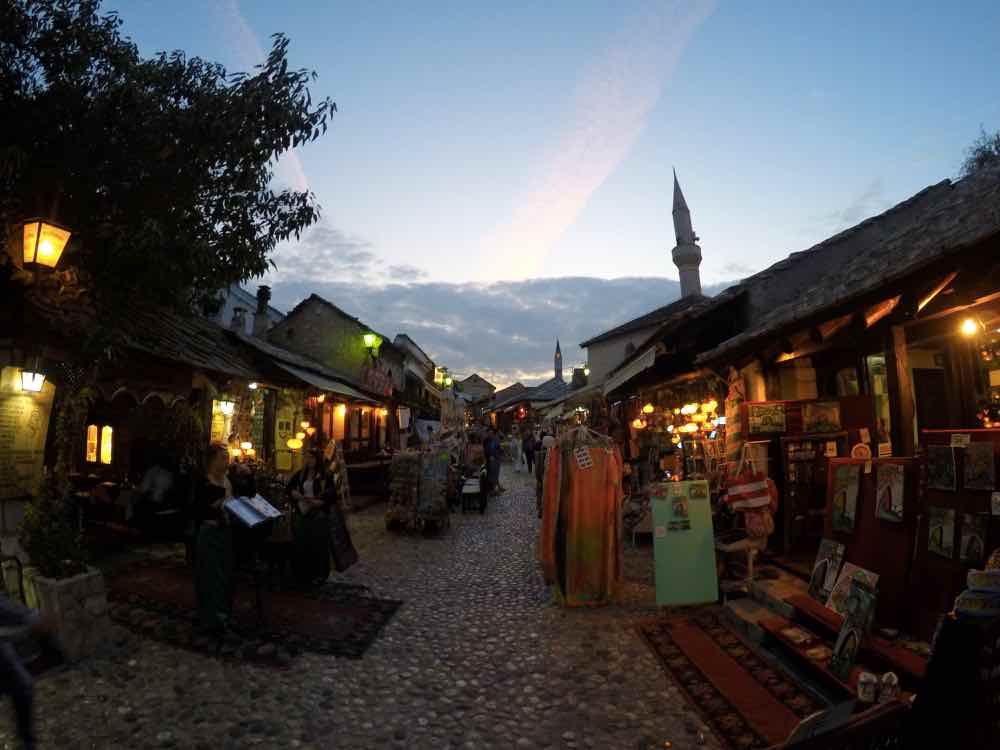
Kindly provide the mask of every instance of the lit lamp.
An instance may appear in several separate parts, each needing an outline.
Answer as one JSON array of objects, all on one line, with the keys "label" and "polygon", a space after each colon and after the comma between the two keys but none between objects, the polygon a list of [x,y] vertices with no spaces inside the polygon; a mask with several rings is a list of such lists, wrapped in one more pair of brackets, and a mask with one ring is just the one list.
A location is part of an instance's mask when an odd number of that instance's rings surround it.
[{"label": "lit lamp", "polygon": [[35,267],[42,266],[52,268],[56,266],[71,235],[69,230],[39,219],[32,219],[23,224],[23,260],[25,267]]},{"label": "lit lamp", "polygon": [[240,448],[244,451],[249,451],[253,449],[253,445],[252,442],[246,441],[240,443]]},{"label": "lit lamp", "polygon": [[337,411],[338,415],[342,417],[346,414],[347,410],[347,405],[342,403],[337,405]]},{"label": "lit lamp", "polygon": [[967,337],[971,337],[977,335],[980,331],[981,327],[978,321],[971,317],[964,319],[961,325],[960,330],[962,334]]},{"label": "lit lamp", "polygon": [[310,422],[307,420],[302,420],[304,421],[300,422],[300,426],[303,430],[307,430],[310,426]]},{"label": "lit lamp", "polygon": [[296,439],[300,441],[305,439],[306,435],[306,433],[301,431],[296,433],[295,438]]},{"label": "lit lamp", "polygon": [[363,337],[365,347],[374,360],[376,356],[377,340],[378,337],[372,332],[366,332]]},{"label": "lit lamp", "polygon": [[449,387],[453,384],[453,380],[451,376],[446,376],[444,379],[444,383],[445,387]]},{"label": "lit lamp", "polygon": [[655,409],[654,405],[652,403],[648,403],[643,406],[642,411],[645,414],[652,414]]},{"label": "lit lamp", "polygon": [[45,381],[45,374],[39,371],[37,358],[33,370],[29,370],[25,369],[21,371],[21,389],[26,392],[37,393],[41,391]]},{"label": "lit lamp", "polygon": [[637,418],[633,420],[632,425],[633,428],[639,430],[646,428],[646,424],[641,418]]},{"label": "lit lamp", "polygon": [[326,395],[324,394],[320,394],[317,398],[317,402],[321,404],[325,402]]},{"label": "lit lamp", "polygon": [[251,448],[244,451],[246,457],[251,458],[255,458],[256,454],[256,453],[255,449]]},{"label": "lit lamp", "polygon": [[239,448],[230,448],[230,454],[232,458],[236,459],[240,458],[242,454],[242,450]]},{"label": "lit lamp", "polygon": [[589,366],[584,366],[583,371],[583,373],[585,377],[589,377],[590,373],[590,369]]},{"label": "lit lamp", "polygon": [[235,409],[235,402],[228,400],[222,400],[218,402],[219,404],[219,409],[222,414],[226,416],[233,416]]},{"label": "lit lamp", "polygon": [[251,390],[257,390],[259,386],[260,385],[256,382],[253,382],[249,383],[248,388]]},{"label": "lit lamp", "polygon": [[310,437],[312,437],[316,432],[316,428],[311,426],[307,428],[306,429],[306,434]]},{"label": "lit lamp", "polygon": [[294,451],[302,448],[303,443],[301,438],[295,437],[297,438],[291,438],[287,440],[286,445],[290,450]]}]

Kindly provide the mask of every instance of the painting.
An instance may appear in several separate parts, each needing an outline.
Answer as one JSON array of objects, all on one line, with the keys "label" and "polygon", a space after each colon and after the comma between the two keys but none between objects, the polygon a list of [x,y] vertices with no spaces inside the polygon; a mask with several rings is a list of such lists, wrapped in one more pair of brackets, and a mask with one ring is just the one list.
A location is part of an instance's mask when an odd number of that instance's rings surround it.
[{"label": "painting", "polygon": [[932,445],[927,447],[927,486],[933,489],[955,491],[956,487],[956,478],[954,449],[949,446]]},{"label": "painting", "polygon": [[903,523],[904,507],[905,477],[903,465],[894,463],[879,463],[876,469],[876,489],[877,515],[878,519],[899,523]]},{"label": "painting", "polygon": [[835,432],[841,429],[840,406],[838,402],[831,401],[803,403],[803,432],[810,433]]},{"label": "painting", "polygon": [[876,599],[876,587],[868,585],[865,581],[858,578],[852,578],[849,583],[843,614],[844,618],[828,667],[830,671],[842,680],[849,680],[851,669],[855,662],[858,650],[874,618]]},{"label": "painting", "polygon": [[843,616],[847,613],[852,581],[857,580],[863,583],[873,590],[877,589],[879,575],[849,562],[844,563],[826,604],[828,608]]},{"label": "painting", "polygon": [[961,516],[960,539],[960,558],[963,563],[976,566],[981,565],[985,560],[988,538],[989,514],[970,514],[966,513]]},{"label": "painting", "polygon": [[750,403],[748,407],[749,433],[781,433],[786,431],[786,420],[785,405],[781,403]]},{"label": "painting", "polygon": [[992,491],[995,487],[995,469],[994,448],[992,442],[971,442],[965,449],[964,481],[963,488],[969,490],[981,490]]},{"label": "painting", "polygon": [[955,509],[930,506],[929,514],[928,550],[943,557],[954,558]]},{"label": "painting", "polygon": [[809,595],[818,601],[825,603],[836,582],[839,573],[845,550],[845,545],[830,539],[822,539],[810,577],[809,586]]},{"label": "painting", "polygon": [[832,473],[832,525],[834,531],[850,533],[854,531],[857,515],[857,508],[861,466],[856,464],[840,464],[835,467]]}]

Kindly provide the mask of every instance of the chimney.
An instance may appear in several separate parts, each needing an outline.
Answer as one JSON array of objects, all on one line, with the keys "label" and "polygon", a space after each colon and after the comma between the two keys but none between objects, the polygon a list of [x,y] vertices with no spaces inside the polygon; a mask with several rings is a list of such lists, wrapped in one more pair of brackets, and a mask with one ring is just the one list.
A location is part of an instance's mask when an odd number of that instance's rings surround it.
[{"label": "chimney", "polygon": [[267,314],[271,293],[270,287],[266,285],[259,285],[257,291],[257,305],[253,321],[253,336],[263,338],[270,326],[270,322]]},{"label": "chimney", "polygon": [[237,332],[245,333],[245,323],[246,319],[245,317],[246,309],[239,307],[235,307],[233,310],[233,315],[230,324],[230,329]]}]

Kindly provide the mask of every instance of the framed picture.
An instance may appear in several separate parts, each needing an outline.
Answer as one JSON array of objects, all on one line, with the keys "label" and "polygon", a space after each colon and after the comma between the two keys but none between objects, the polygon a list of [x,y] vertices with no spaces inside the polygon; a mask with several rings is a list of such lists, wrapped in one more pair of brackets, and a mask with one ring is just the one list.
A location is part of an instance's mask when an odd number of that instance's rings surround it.
[{"label": "framed picture", "polygon": [[903,523],[904,507],[905,478],[903,465],[894,463],[879,463],[876,468],[876,489],[877,515],[878,519],[899,523]]},{"label": "framed picture", "polygon": [[855,464],[836,464],[830,474],[832,505],[832,526],[834,531],[850,533],[854,531],[857,515],[857,507],[859,490],[861,465]]},{"label": "framed picture", "polygon": [[930,506],[929,512],[928,551],[949,558],[954,558],[955,518],[956,513],[954,509]]},{"label": "framed picture", "polygon": [[876,598],[876,587],[868,585],[863,579],[855,578],[850,581],[843,614],[844,620],[837,638],[828,667],[830,671],[841,679],[846,681],[856,660],[857,653],[874,617]]},{"label": "framed picture", "polygon": [[803,403],[803,432],[810,433],[835,432],[841,429],[840,407],[839,403],[834,401]]},{"label": "framed picture", "polygon": [[781,433],[786,431],[786,415],[784,403],[750,403],[748,407],[749,433]]},{"label": "framed picture", "polygon": [[830,539],[822,539],[820,546],[810,577],[809,586],[809,594],[818,601],[825,603],[837,580],[845,550],[845,545]]},{"label": "framed picture", "polygon": [[847,614],[852,582],[856,580],[861,582],[874,591],[877,587],[879,575],[848,562],[844,562],[836,583],[831,591],[826,607],[843,616]]},{"label": "framed picture", "polygon": [[956,478],[954,450],[951,446],[932,445],[927,447],[927,486],[933,489],[955,491],[956,487]]},{"label": "framed picture", "polygon": [[992,491],[995,487],[995,466],[994,447],[992,441],[988,442],[970,442],[965,451],[963,489]]},{"label": "framed picture", "polygon": [[981,565],[985,561],[988,538],[989,514],[970,514],[966,513],[961,516],[960,539],[960,559],[965,564],[975,566]]}]

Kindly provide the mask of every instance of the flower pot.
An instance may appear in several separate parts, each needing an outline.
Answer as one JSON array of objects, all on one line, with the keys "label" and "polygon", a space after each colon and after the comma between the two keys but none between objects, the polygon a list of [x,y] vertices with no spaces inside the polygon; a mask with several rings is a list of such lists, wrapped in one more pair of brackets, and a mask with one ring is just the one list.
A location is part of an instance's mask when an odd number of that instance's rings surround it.
[{"label": "flower pot", "polygon": [[44,577],[34,568],[25,568],[25,593],[28,606],[38,609],[49,622],[61,640],[69,661],[76,661],[91,655],[107,642],[111,629],[103,574],[98,569],[90,568],[85,572],[68,578],[58,579]]}]

